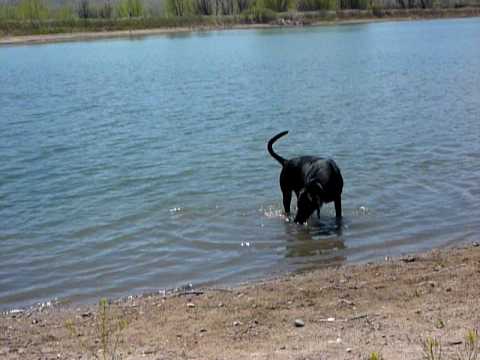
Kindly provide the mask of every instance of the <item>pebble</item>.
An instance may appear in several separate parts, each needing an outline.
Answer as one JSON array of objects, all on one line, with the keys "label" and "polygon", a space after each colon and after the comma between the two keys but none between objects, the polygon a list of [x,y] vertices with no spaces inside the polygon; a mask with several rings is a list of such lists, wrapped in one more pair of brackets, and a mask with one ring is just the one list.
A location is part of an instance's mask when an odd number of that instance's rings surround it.
[{"label": "pebble", "polygon": [[194,308],[195,306],[195,304],[193,303],[187,303],[187,307],[190,308]]},{"label": "pebble", "polygon": [[406,263],[409,263],[417,261],[415,260],[417,259],[413,256],[409,255],[410,256],[403,257],[401,260]]},{"label": "pebble", "polygon": [[449,340],[448,345],[453,346],[461,345],[464,342],[461,340],[453,340],[455,341],[450,341]]},{"label": "pebble", "polygon": [[472,245],[474,247],[479,247],[480,245],[480,243],[478,242],[473,242]]},{"label": "pebble", "polygon": [[296,319],[294,323],[295,325],[295,327],[304,327],[305,325],[304,321],[300,319]]},{"label": "pebble", "polygon": [[242,324],[240,321],[234,321],[233,325],[236,326],[238,326]]},{"label": "pebble", "polygon": [[352,351],[352,349],[351,348],[347,348],[346,351],[347,353],[351,353]]}]

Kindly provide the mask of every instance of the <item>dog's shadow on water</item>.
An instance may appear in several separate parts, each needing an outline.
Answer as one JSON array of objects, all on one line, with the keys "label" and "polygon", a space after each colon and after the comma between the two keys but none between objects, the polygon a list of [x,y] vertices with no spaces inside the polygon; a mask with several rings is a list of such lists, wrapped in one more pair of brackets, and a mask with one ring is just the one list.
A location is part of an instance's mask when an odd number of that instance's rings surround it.
[{"label": "dog's shadow on water", "polygon": [[336,262],[342,262],[345,260],[344,256],[340,255],[340,251],[346,248],[343,238],[344,223],[344,219],[338,219],[324,216],[320,220],[312,216],[307,225],[301,225],[292,223],[291,221],[285,222],[285,230],[288,237],[286,244],[286,251],[285,256],[288,258],[298,258],[313,257],[318,258],[323,262],[327,263]]}]

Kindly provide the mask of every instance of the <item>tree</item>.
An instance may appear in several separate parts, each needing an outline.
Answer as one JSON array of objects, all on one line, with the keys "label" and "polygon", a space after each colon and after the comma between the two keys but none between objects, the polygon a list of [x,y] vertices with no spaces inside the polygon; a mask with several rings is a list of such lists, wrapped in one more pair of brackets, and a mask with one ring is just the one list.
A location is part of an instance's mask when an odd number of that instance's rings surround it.
[{"label": "tree", "polygon": [[119,3],[118,12],[119,16],[122,17],[126,17],[130,18],[135,17],[141,17],[143,14],[143,5],[141,0],[123,0],[123,1]]},{"label": "tree", "polygon": [[18,8],[18,18],[24,20],[28,20],[31,22],[37,21],[48,17],[48,10],[41,0],[22,0]]},{"label": "tree", "polygon": [[265,7],[276,12],[286,12],[288,9],[289,1],[287,0],[264,0],[264,3]]},{"label": "tree", "polygon": [[241,13],[248,8],[249,4],[249,0],[238,0],[236,1],[238,12]]},{"label": "tree", "polygon": [[213,11],[212,12],[212,7],[211,0],[195,0],[195,9],[198,14],[203,15],[211,15]]},{"label": "tree", "polygon": [[79,18],[84,19],[85,19],[89,18],[91,14],[89,0],[80,0],[78,10],[78,14]]},{"label": "tree", "polygon": [[100,9],[99,11],[99,15],[101,18],[108,19],[112,17],[113,13],[113,8],[110,2],[110,0],[107,0]]},{"label": "tree", "polygon": [[178,17],[184,16],[188,13],[189,7],[189,5],[188,0],[166,0],[166,9],[168,14],[175,16],[180,16]]}]

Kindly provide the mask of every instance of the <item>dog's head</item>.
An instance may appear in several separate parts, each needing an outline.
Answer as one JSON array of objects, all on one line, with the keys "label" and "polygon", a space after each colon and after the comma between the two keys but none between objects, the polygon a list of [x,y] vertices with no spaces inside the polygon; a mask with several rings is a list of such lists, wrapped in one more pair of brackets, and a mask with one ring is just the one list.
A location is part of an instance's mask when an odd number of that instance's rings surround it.
[{"label": "dog's head", "polygon": [[302,188],[299,192],[297,203],[297,212],[294,221],[301,224],[305,223],[315,210],[320,208],[322,205],[322,198],[323,188],[321,184],[317,182],[308,183],[303,189]]}]

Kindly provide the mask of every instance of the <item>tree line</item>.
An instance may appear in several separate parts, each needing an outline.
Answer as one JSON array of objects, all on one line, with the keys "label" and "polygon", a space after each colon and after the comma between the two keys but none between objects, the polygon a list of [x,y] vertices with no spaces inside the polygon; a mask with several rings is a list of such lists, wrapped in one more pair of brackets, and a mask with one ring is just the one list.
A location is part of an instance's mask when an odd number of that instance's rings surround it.
[{"label": "tree line", "polygon": [[47,0],[20,0],[16,3],[0,5],[0,20],[35,21],[50,20],[107,19],[132,19],[158,17],[216,16],[257,15],[295,11],[303,12],[324,10],[371,9],[377,8],[390,9],[403,9],[465,6],[471,3],[478,6],[479,0],[79,0],[68,5],[56,5],[48,3]]}]

